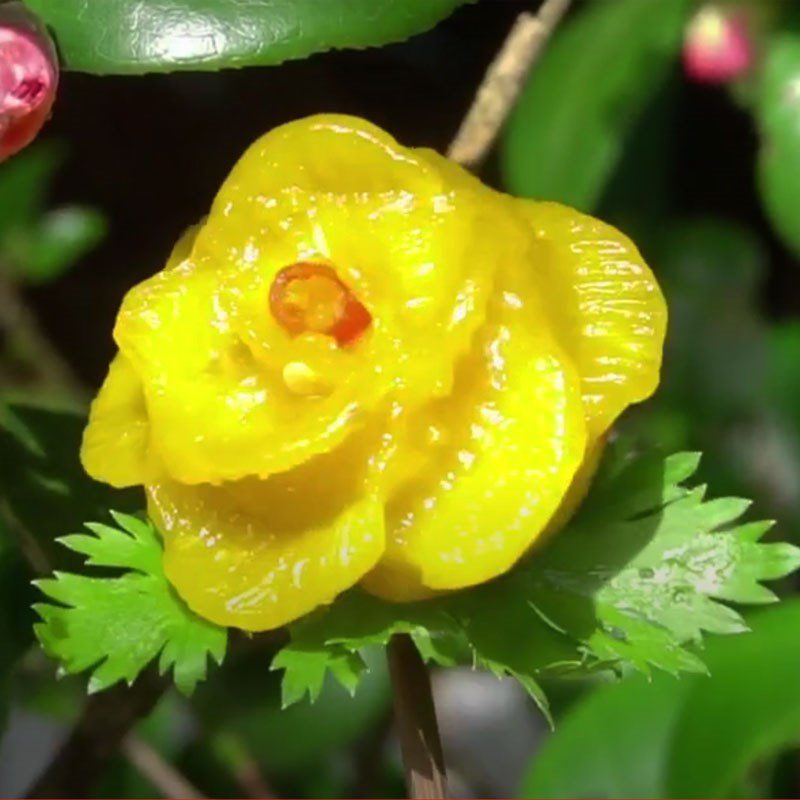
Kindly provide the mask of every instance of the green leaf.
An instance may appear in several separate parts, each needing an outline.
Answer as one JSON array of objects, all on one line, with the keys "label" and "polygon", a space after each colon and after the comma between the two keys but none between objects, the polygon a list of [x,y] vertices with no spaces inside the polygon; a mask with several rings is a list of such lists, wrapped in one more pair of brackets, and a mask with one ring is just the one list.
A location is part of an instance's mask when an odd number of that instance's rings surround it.
[{"label": "green leaf", "polygon": [[686,0],[605,0],[589,4],[561,28],[531,75],[507,127],[501,154],[504,182],[512,193],[528,197],[560,201],[589,212],[595,207],[623,153],[629,131],[641,115],[649,99],[663,86],[679,52],[683,27],[692,4]]},{"label": "green leaf", "polygon": [[765,210],[773,226],[788,247],[800,254],[800,228],[797,211],[800,206],[800,93],[797,89],[800,81],[800,34],[785,33],[776,37],[771,43],[763,68],[756,113],[762,139],[758,173],[760,191]]},{"label": "green leaf", "polygon": [[710,641],[704,654],[711,675],[677,679],[661,675],[651,681],[638,677],[600,688],[573,707],[559,723],[556,732],[533,761],[520,796],[541,798],[578,797],[731,797],[748,769],[796,742],[800,725],[800,682],[796,680],[800,667],[800,601],[796,600],[750,616],[751,635]]},{"label": "green leaf", "polygon": [[688,678],[678,680],[668,675],[651,681],[638,676],[619,683],[601,686],[577,703],[564,718],[558,720],[555,731],[532,761],[518,796],[532,798],[650,798],[666,797],[664,779],[672,733],[680,711],[682,696],[689,687]]},{"label": "green leaf", "polygon": [[[699,642],[703,632],[736,633],[746,629],[737,613],[719,601],[761,603],[775,599],[759,582],[786,575],[800,566],[800,550],[788,544],[762,544],[759,540],[770,527],[770,523],[751,523],[731,528],[750,503],[733,497],[706,501],[704,486],[690,491],[674,481],[672,476],[685,474],[697,464],[695,454],[678,454],[660,462],[654,458],[634,458],[608,484],[599,484],[577,517],[530,568],[531,600],[550,621],[567,632],[582,628],[588,632],[581,637],[598,659],[626,662],[646,673],[651,665],[671,672],[703,670],[700,660],[682,645]],[[626,502],[615,510],[615,498],[635,500]],[[662,501],[654,500],[660,490]]]},{"label": "green leaf", "polygon": [[[673,322],[668,333],[665,357],[664,384],[659,392],[658,402],[671,400],[676,406],[701,410],[697,424],[700,436],[709,432],[709,427],[730,426],[731,418],[739,419],[763,403],[763,379],[766,360],[766,326],[757,306],[757,296],[767,271],[768,256],[760,240],[748,229],[731,221],[703,218],[672,226],[662,234],[662,242],[655,260],[659,267],[659,278],[665,293]],[[707,313],[711,303],[716,311],[712,316]]]},{"label": "green leaf", "polygon": [[671,797],[728,797],[734,785],[753,764],[763,761],[781,749],[795,746],[800,738],[800,686],[796,678],[800,672],[800,602],[793,600],[779,607],[751,618],[752,634],[737,640],[713,642],[706,657],[713,680],[691,682],[674,733],[668,768],[667,789]]},{"label": "green leaf", "polygon": [[291,626],[291,643],[277,653],[271,668],[284,670],[282,685],[282,701],[285,708],[307,695],[312,702],[318,698],[328,671],[351,693],[355,690],[364,667],[358,652],[364,648],[377,645],[386,645],[394,633],[407,633],[421,638],[417,646],[429,660],[439,661],[439,651],[431,640],[429,632],[440,639],[458,632],[444,612],[432,603],[419,603],[397,606],[366,595],[356,589],[341,596],[328,608],[315,613]]},{"label": "green leaf", "polygon": [[53,174],[60,165],[63,159],[62,149],[50,143],[37,143],[19,155],[2,163],[0,167],[0,242],[4,239],[8,232],[24,227],[34,221],[44,205],[46,191]]},{"label": "green leaf", "polygon": [[800,367],[800,321],[791,321],[777,324],[772,326],[769,333],[768,389],[771,402],[793,423],[798,446],[800,443]]},{"label": "green leaf", "polygon": [[770,524],[757,522],[734,525],[750,504],[735,497],[706,501],[703,488],[689,489],[683,485],[697,470],[699,455],[686,452],[669,457],[623,457],[612,448],[600,469],[589,497],[576,518],[545,547],[508,575],[480,587],[424,602],[401,605],[386,603],[357,590],[344,594],[333,605],[290,627],[291,641],[277,656],[273,667],[285,669],[284,702],[289,705],[307,694],[314,699],[328,670],[349,686],[357,682],[361,668],[346,655],[356,655],[364,646],[385,644],[394,633],[409,633],[425,659],[444,666],[465,662],[517,678],[546,714],[547,703],[538,681],[546,674],[579,674],[603,668],[629,666],[646,673],[654,666],[673,673],[705,671],[692,646],[699,643],[704,632],[737,633],[747,629],[739,615],[723,602],[762,603],[776,599],[760,582],[781,577],[800,567],[800,550],[790,545],[760,543]]},{"label": "green leaf", "polygon": [[48,212],[33,224],[10,232],[3,243],[4,255],[12,269],[15,277],[33,284],[43,283],[57,278],[101,242],[106,232],[106,224],[104,216],[93,209],[71,206]]},{"label": "green leaf", "polygon": [[359,654],[337,646],[307,647],[299,643],[281,650],[273,661],[272,668],[285,670],[282,682],[282,707],[287,708],[307,695],[312,703],[319,698],[328,671],[340,681],[342,686],[352,692],[357,685],[364,668],[364,664]]},{"label": "green leaf", "polygon": [[68,206],[45,212],[46,192],[53,175],[63,160],[62,149],[49,143],[36,145],[20,155],[0,165],[0,260],[12,279],[35,284],[55,279],[100,242],[106,231],[105,219],[98,211],[78,206]]},{"label": "green leaf", "polygon": [[250,0],[67,0],[24,0],[47,24],[54,35],[66,68],[100,74],[162,72],[177,70],[216,70],[225,68],[275,64],[335,48],[360,48],[400,41],[429,28],[469,0]]},{"label": "green leaf", "polygon": [[76,534],[60,540],[65,546],[88,557],[86,564],[127,570],[120,576],[100,578],[57,572],[54,578],[36,581],[37,588],[59,605],[44,603],[34,606],[42,621],[35,626],[36,635],[48,655],[59,660],[67,672],[76,673],[92,668],[89,692],[98,692],[124,679],[130,685],[142,670],[157,657],[162,675],[172,668],[176,685],[184,694],[191,694],[198,682],[205,678],[208,657],[221,664],[225,654],[227,630],[195,616],[174,593],[163,572],[161,544],[150,523],[122,514],[113,514],[119,529],[103,525],[89,525],[92,535]]}]

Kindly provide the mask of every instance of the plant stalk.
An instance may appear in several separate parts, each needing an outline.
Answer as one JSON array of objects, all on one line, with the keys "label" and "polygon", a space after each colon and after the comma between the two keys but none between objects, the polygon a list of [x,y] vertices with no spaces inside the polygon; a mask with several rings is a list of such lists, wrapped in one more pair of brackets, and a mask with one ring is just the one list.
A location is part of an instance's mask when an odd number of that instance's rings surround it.
[{"label": "plant stalk", "polygon": [[71,367],[44,333],[36,316],[26,304],[18,287],[0,273],[0,332],[7,337],[9,343],[19,350],[42,388],[59,390],[76,399],[83,400],[86,394],[85,388],[76,377]]},{"label": "plant stalk", "polygon": [[396,721],[401,746],[409,797],[436,799],[447,797],[446,771],[428,670],[410,636],[406,634],[395,634],[388,645],[388,659],[393,690]]},{"label": "plant stalk", "polygon": [[466,167],[475,168],[486,158],[511,111],[532,68],[542,53],[547,43],[570,7],[572,0],[544,0],[536,14],[524,12],[518,17],[500,50],[488,69],[473,102],[448,150],[448,157]]}]

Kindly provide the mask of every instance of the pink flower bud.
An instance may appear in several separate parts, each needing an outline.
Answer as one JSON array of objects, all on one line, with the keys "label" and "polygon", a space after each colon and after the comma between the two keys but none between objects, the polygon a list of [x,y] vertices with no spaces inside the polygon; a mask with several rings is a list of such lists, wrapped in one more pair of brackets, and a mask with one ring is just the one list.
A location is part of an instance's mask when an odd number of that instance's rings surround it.
[{"label": "pink flower bud", "polygon": [[0,161],[4,160],[29,144],[36,136],[49,116],[55,97],[58,81],[58,62],[54,46],[44,27],[33,14],[19,2],[0,4]]},{"label": "pink flower bud", "polygon": [[753,48],[746,23],[742,16],[714,5],[710,5],[699,11],[689,25],[685,39],[683,53],[684,66],[689,77],[700,83],[713,84],[726,84],[740,77],[750,69],[754,56]]}]

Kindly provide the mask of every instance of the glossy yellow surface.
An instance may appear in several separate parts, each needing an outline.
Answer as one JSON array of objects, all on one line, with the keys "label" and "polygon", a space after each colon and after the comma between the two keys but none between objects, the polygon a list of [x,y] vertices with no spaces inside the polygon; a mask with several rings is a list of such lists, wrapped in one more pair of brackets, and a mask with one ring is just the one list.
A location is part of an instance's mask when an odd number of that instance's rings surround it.
[{"label": "glossy yellow surface", "polygon": [[[276,628],[305,614],[358,582],[375,594],[400,602],[481,583],[503,573],[567,516],[584,491],[608,428],[625,407],[650,395],[657,385],[667,312],[658,285],[633,244],[614,228],[560,205],[518,200],[496,193],[432,151],[403,148],[382,130],[355,118],[327,115],[292,122],[269,133],[248,150],[224,184],[206,220],[181,241],[164,270],[128,292],[113,332],[120,351],[92,408],[81,457],[90,475],[116,486],[145,485],[151,516],[164,537],[166,574],[191,608],[212,621],[255,631]],[[329,266],[372,317],[368,328],[347,347],[315,329],[289,333],[270,312],[270,289],[280,271],[301,261]],[[326,292],[316,293],[314,313],[326,319]]]}]

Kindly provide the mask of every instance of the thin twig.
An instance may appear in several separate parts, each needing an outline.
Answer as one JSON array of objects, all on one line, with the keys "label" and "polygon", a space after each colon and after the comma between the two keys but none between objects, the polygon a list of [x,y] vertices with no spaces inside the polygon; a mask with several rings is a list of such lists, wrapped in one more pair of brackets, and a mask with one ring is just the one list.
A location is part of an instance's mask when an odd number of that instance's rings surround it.
[{"label": "thin twig", "polygon": [[5,498],[0,498],[0,521],[13,539],[15,539],[23,558],[36,576],[47,576],[52,570],[49,557],[40,543],[27,527],[22,524],[9,503]]},{"label": "thin twig", "polygon": [[411,637],[406,634],[395,634],[388,645],[388,657],[394,697],[395,714],[410,798],[427,798],[434,800],[447,797],[446,772],[436,717],[429,673]]},{"label": "thin twig", "polygon": [[232,772],[233,777],[248,797],[263,800],[277,796],[267,783],[260,765],[256,759],[248,754],[238,763],[237,768]]},{"label": "thin twig", "polygon": [[0,331],[4,333],[11,346],[20,351],[33,371],[39,383],[45,388],[62,390],[78,398],[84,398],[85,389],[75,376],[69,364],[52,344],[42,330],[36,317],[28,307],[16,286],[0,274]]},{"label": "thin twig", "polygon": [[545,0],[537,14],[523,13],[517,19],[500,51],[489,67],[483,81],[476,94],[474,101],[448,151],[448,157],[462,165],[474,168],[485,159],[515,103],[531,69],[541,54],[546,44],[571,5],[571,0]]},{"label": "thin twig", "polygon": [[243,792],[246,797],[263,799],[276,797],[275,793],[268,784],[258,761],[252,754],[244,741],[237,735],[227,730],[210,735],[211,746],[216,756],[228,770]]},{"label": "thin twig", "polygon": [[203,800],[205,796],[169,763],[147,742],[135,735],[130,734],[122,742],[122,752],[138,771],[152,783],[165,798],[193,798],[197,800]]}]

